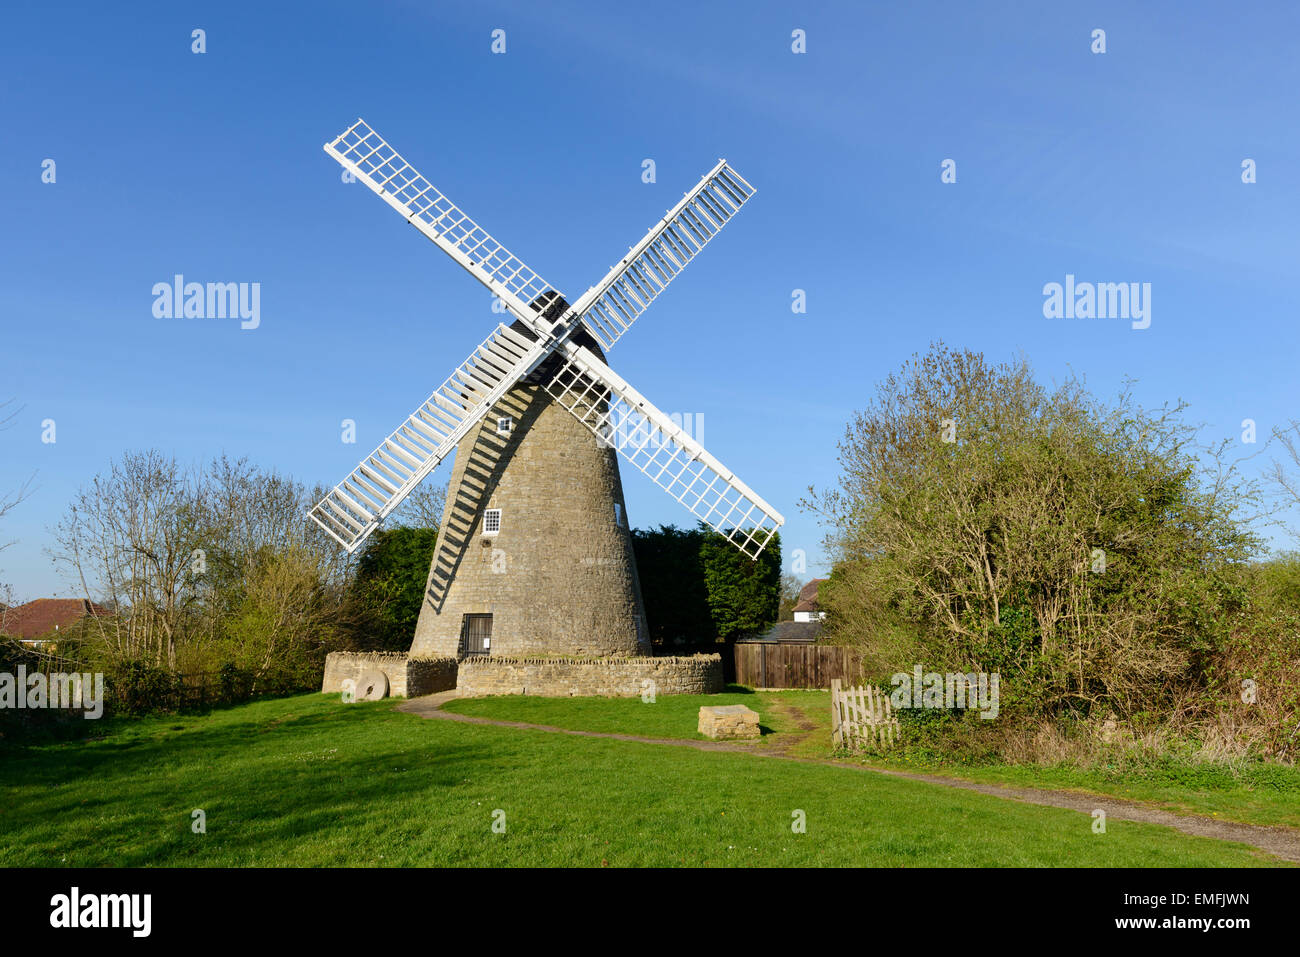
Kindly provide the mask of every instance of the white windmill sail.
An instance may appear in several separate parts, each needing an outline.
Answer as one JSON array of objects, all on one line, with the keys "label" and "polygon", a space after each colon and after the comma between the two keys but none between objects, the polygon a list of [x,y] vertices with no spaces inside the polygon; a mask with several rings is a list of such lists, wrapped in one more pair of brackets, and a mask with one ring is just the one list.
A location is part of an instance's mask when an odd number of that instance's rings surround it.
[{"label": "white windmill sail", "polygon": [[589,350],[567,341],[559,347],[567,360],[545,387],[550,395],[596,435],[708,525],[725,536],[751,559],[758,556],[785,519],[677,424],[619,376]]},{"label": "white windmill sail", "polygon": [[[540,334],[550,330],[530,304],[553,287],[472,220],[438,190],[374,130],[360,119],[323,148],[326,152],[385,201],[498,297],[511,312]],[[580,319],[605,350],[613,346],[645,309],[757,191],[724,160],[720,160],[606,276],[582,296],[556,325],[563,329]]]},{"label": "white windmill sail", "polygon": [[488,413],[495,403],[546,355],[549,349],[501,324],[419,408],[418,408],[308,514],[351,553],[456,446],[460,439]]},{"label": "white windmill sail", "polygon": [[497,296],[514,315],[535,328],[543,322],[530,304],[552,287],[451,202],[362,120],[358,121],[323,148],[327,153],[401,214],[408,221]]},{"label": "white windmill sail", "polygon": [[574,311],[605,350],[611,348],[649,305],[757,191],[722,159],[672,210],[595,286],[575,304]]}]

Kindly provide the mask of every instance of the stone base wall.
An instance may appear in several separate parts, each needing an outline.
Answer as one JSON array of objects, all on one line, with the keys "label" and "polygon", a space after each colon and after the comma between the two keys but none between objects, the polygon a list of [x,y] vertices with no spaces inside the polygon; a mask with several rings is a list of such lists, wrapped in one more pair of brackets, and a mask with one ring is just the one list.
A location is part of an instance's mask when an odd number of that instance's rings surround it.
[{"label": "stone base wall", "polygon": [[406,697],[415,697],[455,689],[458,681],[458,661],[453,657],[412,657],[408,658],[407,669],[407,690]]},{"label": "stone base wall", "polygon": [[457,681],[457,661],[453,658],[411,657],[405,653],[383,652],[335,652],[327,656],[321,693],[340,693],[344,679],[359,680],[363,674],[372,670],[382,671],[388,678],[390,696],[410,698],[456,688]]},{"label": "stone base wall", "polygon": [[504,695],[637,697],[648,691],[645,681],[653,681],[655,695],[720,693],[724,688],[721,656],[717,654],[687,657],[611,657],[584,659],[564,658],[515,658],[476,656],[461,659],[456,686],[461,697]]}]

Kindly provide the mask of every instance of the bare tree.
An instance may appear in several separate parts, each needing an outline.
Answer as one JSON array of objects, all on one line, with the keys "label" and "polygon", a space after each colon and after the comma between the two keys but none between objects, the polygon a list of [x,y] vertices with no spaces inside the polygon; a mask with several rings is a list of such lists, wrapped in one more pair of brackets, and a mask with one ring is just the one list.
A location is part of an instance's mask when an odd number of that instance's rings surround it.
[{"label": "bare tree", "polygon": [[788,573],[782,573],[780,581],[780,604],[778,617],[780,621],[788,621],[793,620],[793,609],[799,602],[802,590],[806,583],[795,575]]},{"label": "bare tree", "polygon": [[[1281,446],[1285,461],[1274,459],[1267,475],[1276,488],[1282,509],[1288,510],[1300,507],[1300,421],[1292,419],[1285,427],[1279,426],[1273,430],[1272,436]],[[1300,539],[1300,526],[1290,525],[1286,529],[1294,538]]]},{"label": "bare tree", "polygon": [[66,516],[56,525],[54,558],[73,575],[88,601],[98,596],[115,614],[105,619],[95,619],[95,630],[112,658],[151,660],[157,665],[176,668],[178,643],[185,633],[185,619],[199,595],[194,584],[211,516],[197,476],[155,451],[127,454],[105,474],[95,476],[90,485],[79,490]]},{"label": "bare tree", "polygon": [[[0,495],[0,522],[30,494],[34,473],[14,491]],[[0,633],[3,633],[9,609],[13,602],[12,588],[8,585],[0,582]],[[12,408],[14,400],[10,399],[0,403],[0,431],[8,428],[21,411],[21,407]],[[0,552],[12,545],[12,541],[0,540]]]},{"label": "bare tree", "polygon": [[446,488],[427,479],[412,491],[393,514],[396,524],[406,527],[440,529],[446,500]]},{"label": "bare tree", "polygon": [[[34,473],[33,475],[23,482],[17,490],[0,496],[0,521],[30,494]],[[22,411],[21,407],[11,409],[14,400],[10,399],[0,403],[0,431],[9,428],[16,417]],[[0,542],[0,551],[9,546],[13,542]]]}]

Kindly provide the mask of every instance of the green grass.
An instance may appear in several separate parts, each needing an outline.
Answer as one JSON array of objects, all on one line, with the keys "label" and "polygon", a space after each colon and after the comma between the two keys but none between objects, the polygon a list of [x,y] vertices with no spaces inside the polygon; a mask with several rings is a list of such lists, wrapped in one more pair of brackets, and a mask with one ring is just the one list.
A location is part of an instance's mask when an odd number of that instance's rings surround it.
[{"label": "green grass", "polygon": [[1300,827],[1300,768],[1258,763],[1234,769],[1219,765],[1196,765],[1175,760],[1090,768],[1062,765],[1043,767],[1028,765],[964,765],[959,768],[890,761],[875,756],[866,763],[876,766],[929,773],[982,783],[1078,791],[1141,802],[1179,814],[1196,814],[1223,820],[1266,826]]},{"label": "green grass", "polygon": [[[883,754],[860,759],[868,765],[1009,786],[1070,790],[1143,802],[1170,811],[1267,826],[1300,826],[1300,768],[1258,764],[1235,769],[1176,760],[1095,768],[1068,766],[1041,767],[1026,765],[949,765],[917,758],[905,761]],[[797,757],[824,758],[831,757],[829,692],[819,691],[753,691],[732,685],[725,695],[659,697],[654,704],[643,704],[639,699],[504,697],[453,700],[443,707],[463,714],[580,730],[621,733],[656,738],[701,739],[696,730],[700,705],[741,703],[759,712],[764,735],[755,750],[774,750]]]},{"label": "green grass", "polygon": [[[776,761],[766,757],[431,720],[394,711],[394,702],[342,705],[335,696],[307,695],[244,705],[204,716],[152,719],[110,728],[102,739],[6,750],[0,757],[0,864],[68,866],[645,865],[968,865],[1248,866],[1271,862],[1242,846],[1193,837],[1156,826],[1111,822],[1106,835],[1093,835],[1087,815],[1031,806],[845,768]],[[191,810],[206,810],[207,834],[191,833]],[[792,811],[806,812],[807,834],[791,833]],[[505,810],[507,833],[492,833],[493,809]]]},{"label": "green grass", "polygon": [[700,707],[740,704],[759,712],[765,746],[803,733],[783,703],[823,716],[826,733],[821,752],[829,747],[829,696],[827,692],[808,691],[755,692],[733,684],[724,694],[657,696],[653,702],[644,702],[639,698],[602,698],[596,697],[550,698],[534,696],[497,696],[473,699],[455,699],[444,705],[444,709],[462,714],[569,729],[667,739],[704,740],[697,730]]}]

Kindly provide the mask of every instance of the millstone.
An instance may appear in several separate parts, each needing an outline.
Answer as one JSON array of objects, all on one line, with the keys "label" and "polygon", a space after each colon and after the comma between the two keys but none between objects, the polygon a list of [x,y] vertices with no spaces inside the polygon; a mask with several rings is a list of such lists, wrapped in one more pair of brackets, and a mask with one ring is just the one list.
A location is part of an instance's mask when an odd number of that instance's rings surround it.
[{"label": "millstone", "polygon": [[376,701],[387,697],[389,690],[389,684],[387,676],[382,671],[374,670],[362,675],[357,684],[356,693],[356,699],[363,701]]}]

